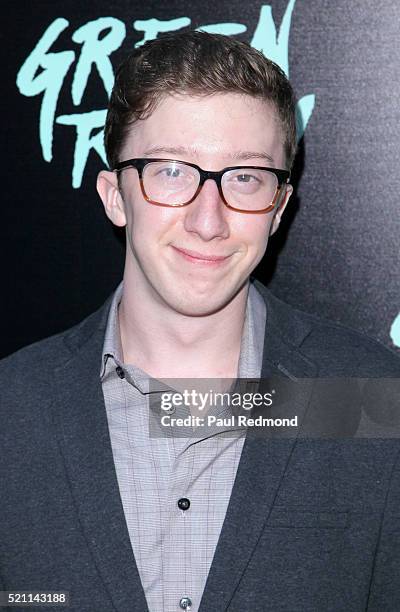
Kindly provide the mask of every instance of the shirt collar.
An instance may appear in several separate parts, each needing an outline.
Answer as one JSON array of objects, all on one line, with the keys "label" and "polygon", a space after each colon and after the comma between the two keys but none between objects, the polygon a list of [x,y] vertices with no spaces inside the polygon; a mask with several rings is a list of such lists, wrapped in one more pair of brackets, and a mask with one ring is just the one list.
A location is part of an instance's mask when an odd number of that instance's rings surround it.
[{"label": "shirt collar", "polygon": [[238,368],[238,378],[260,378],[262,366],[265,330],[267,313],[264,299],[250,280],[245,319],[243,330]]},{"label": "shirt collar", "polygon": [[102,361],[100,374],[100,378],[103,379],[105,374],[107,363],[109,358],[113,358],[117,366],[123,366],[123,355],[118,316],[118,307],[122,297],[123,289],[123,281],[118,286],[114,293],[111,304],[108,317],[104,339],[102,355]]}]

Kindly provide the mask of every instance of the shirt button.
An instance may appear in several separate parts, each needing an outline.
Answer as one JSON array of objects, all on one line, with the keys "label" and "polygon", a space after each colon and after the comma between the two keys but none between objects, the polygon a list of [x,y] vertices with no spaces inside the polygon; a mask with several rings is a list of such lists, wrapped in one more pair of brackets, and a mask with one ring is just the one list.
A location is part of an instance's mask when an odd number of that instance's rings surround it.
[{"label": "shirt button", "polygon": [[190,505],[190,500],[186,498],[180,498],[177,503],[179,508],[179,509],[184,510],[184,511],[189,509]]},{"label": "shirt button", "polygon": [[190,610],[192,603],[191,599],[187,596],[185,596],[180,599],[179,604],[180,608],[184,610]]},{"label": "shirt button", "polygon": [[174,414],[176,409],[174,406],[169,407],[171,408],[165,408],[161,411],[164,413],[168,415]]},{"label": "shirt button", "polygon": [[116,372],[118,376],[120,379],[124,379],[125,377],[125,373],[122,367],[121,366],[117,366],[116,368]]}]

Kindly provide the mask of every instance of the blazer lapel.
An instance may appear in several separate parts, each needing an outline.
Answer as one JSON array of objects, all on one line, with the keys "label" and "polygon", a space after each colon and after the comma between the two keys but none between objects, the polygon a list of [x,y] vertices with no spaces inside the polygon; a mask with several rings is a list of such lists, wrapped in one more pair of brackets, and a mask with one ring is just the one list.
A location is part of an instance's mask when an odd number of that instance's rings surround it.
[{"label": "blazer lapel", "polygon": [[[229,505],[200,606],[199,612],[221,612],[227,609],[237,587],[260,537],[264,526],[272,509],[297,438],[276,439],[247,436],[244,445]],[[262,378],[276,377],[290,379],[295,386],[295,381],[302,379],[294,411],[293,404],[289,399],[288,409],[291,413],[304,414],[307,408],[313,384],[312,377],[316,376],[317,370],[316,366],[303,357],[296,346],[287,342],[284,336],[285,328],[276,327],[275,322],[276,308],[267,300],[267,323],[262,374]],[[309,329],[298,330],[293,336],[300,343],[302,338],[309,333]],[[308,385],[304,379],[310,378]]]},{"label": "blazer lapel", "polygon": [[[99,376],[105,320],[108,313],[107,303],[102,313],[103,324],[75,351],[72,358],[54,371],[60,399],[56,406],[56,429],[79,519],[94,560],[117,611],[124,612],[129,609],[144,611],[148,610],[143,589],[131,547],[116,476],[105,407]],[[79,332],[80,341],[84,334]],[[94,320],[98,322],[99,314]]]}]

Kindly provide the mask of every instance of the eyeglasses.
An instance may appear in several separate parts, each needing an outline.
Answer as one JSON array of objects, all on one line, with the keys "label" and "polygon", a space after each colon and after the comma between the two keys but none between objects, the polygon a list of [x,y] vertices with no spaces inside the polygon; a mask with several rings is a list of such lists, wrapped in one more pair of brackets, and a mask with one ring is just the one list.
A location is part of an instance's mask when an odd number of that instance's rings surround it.
[{"label": "eyeglasses", "polygon": [[118,163],[113,170],[119,172],[130,167],[136,168],[139,177],[142,194],[149,203],[162,206],[173,207],[181,207],[190,204],[198,195],[205,181],[209,179],[214,180],[217,185],[221,199],[228,208],[242,213],[266,213],[272,210],[279,200],[279,194],[283,186],[290,181],[290,172],[285,170],[256,166],[237,166],[227,167],[220,171],[206,171],[194,164],[177,160],[146,158],[135,158]]}]

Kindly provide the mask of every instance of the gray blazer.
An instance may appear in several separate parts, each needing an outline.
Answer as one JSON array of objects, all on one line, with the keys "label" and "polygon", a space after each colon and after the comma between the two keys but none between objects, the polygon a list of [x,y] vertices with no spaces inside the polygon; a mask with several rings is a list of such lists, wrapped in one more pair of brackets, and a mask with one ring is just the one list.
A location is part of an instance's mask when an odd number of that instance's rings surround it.
[{"label": "gray blazer", "polygon": [[[7,590],[69,591],[71,600],[69,612],[147,612],[147,605],[128,536],[113,460],[99,373],[103,338],[111,299],[105,305],[74,328],[21,350],[0,363],[0,494],[0,587]],[[200,612],[400,611],[400,483],[399,442],[394,439],[343,440],[265,439],[248,436],[244,446],[229,506],[201,603]],[[268,310],[262,374],[295,380],[318,377],[400,377],[400,359],[381,345],[357,333],[300,312],[275,298],[262,285],[257,284],[265,299]],[[300,408],[307,407],[310,398],[307,393],[299,399]]]}]

